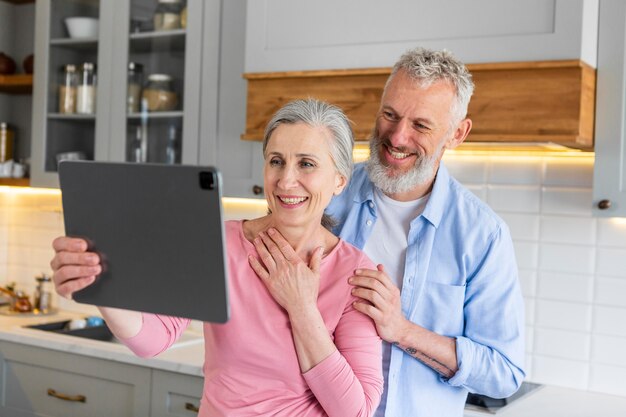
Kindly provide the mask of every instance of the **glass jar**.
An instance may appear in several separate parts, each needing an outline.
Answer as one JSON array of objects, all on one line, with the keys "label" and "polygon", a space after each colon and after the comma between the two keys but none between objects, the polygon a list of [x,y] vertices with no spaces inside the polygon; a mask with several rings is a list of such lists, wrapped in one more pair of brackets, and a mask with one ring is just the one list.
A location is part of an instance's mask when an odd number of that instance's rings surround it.
[{"label": "glass jar", "polygon": [[143,81],[143,65],[135,62],[131,62],[128,64],[127,87],[127,113],[136,113],[140,111],[141,93]]},{"label": "glass jar", "polygon": [[187,26],[187,6],[185,6],[181,12],[181,28],[185,29]]},{"label": "glass jar", "polygon": [[95,114],[96,108],[96,67],[94,63],[86,62],[81,65],[79,70],[81,79],[77,87],[76,112],[80,114]]},{"label": "glass jar", "polygon": [[181,13],[184,6],[182,0],[159,0],[153,17],[154,23],[154,30],[157,31],[179,29],[181,28]]},{"label": "glass jar", "polygon": [[0,163],[3,163],[13,159],[14,145],[14,132],[12,128],[5,121],[0,124]]},{"label": "glass jar", "polygon": [[76,112],[77,87],[78,83],[78,75],[76,71],[76,66],[72,64],[68,64],[63,67],[63,72],[59,88],[59,113],[66,114],[72,114]]},{"label": "glass jar", "polygon": [[176,108],[178,101],[177,94],[174,92],[172,84],[172,77],[165,74],[152,74],[148,76],[148,81],[142,93],[142,107],[150,111],[170,111]]}]

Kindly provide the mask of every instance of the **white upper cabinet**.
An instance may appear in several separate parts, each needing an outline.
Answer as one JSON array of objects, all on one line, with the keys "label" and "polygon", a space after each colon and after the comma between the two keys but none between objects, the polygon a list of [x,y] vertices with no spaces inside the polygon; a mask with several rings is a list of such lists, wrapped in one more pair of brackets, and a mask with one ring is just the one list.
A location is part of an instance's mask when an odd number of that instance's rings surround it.
[{"label": "white upper cabinet", "polygon": [[248,0],[245,72],[289,71],[323,69],[390,67],[405,50],[418,46],[436,49],[448,49],[465,63],[580,59],[595,68],[598,18],[598,0],[448,0],[444,1],[426,0],[343,0],[338,2],[331,0]]},{"label": "white upper cabinet", "polygon": [[602,0],[600,4],[600,24],[598,44],[598,57],[596,99],[596,128],[595,133],[596,143],[594,172],[593,205],[594,215],[605,217],[626,217],[626,96],[626,2],[615,0]]}]

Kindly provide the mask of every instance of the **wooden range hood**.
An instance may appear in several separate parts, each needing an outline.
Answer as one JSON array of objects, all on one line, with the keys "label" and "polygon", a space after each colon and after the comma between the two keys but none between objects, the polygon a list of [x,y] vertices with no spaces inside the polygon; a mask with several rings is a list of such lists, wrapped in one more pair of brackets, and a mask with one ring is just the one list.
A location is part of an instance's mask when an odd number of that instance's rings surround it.
[{"label": "wooden range hood", "polygon": [[[467,141],[472,142],[507,143],[551,143],[584,150],[593,150],[596,70],[579,60],[520,62],[467,65],[476,86],[469,108],[469,116],[473,121],[473,128]],[[243,74],[248,82],[246,131],[241,138],[245,140],[262,140],[264,127],[275,111],[288,101],[298,98],[315,97],[340,106],[352,121],[356,140],[367,140],[373,127],[383,87],[391,68],[374,68],[370,69],[254,73]]]}]

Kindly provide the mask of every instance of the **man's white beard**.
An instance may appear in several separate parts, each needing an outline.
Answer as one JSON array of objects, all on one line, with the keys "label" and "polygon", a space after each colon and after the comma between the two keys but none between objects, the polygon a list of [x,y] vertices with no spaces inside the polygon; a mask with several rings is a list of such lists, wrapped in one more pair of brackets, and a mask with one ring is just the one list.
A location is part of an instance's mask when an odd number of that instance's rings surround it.
[{"label": "man's white beard", "polygon": [[370,156],[367,162],[366,169],[370,179],[383,193],[389,195],[407,192],[419,185],[425,184],[433,178],[437,160],[436,154],[430,157],[424,155],[418,156],[413,167],[409,171],[395,175],[391,174],[390,168],[386,167],[382,162],[379,155],[380,147],[380,138],[374,138],[370,140]]}]

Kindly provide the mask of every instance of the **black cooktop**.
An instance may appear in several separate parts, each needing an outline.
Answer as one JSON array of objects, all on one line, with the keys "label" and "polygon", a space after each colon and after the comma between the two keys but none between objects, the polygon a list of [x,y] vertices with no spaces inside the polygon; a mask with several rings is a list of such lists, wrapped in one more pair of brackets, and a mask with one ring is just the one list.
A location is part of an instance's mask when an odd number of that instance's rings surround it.
[{"label": "black cooktop", "polygon": [[539,388],[543,385],[527,382],[523,382],[522,385],[518,391],[510,397],[502,399],[498,399],[478,394],[469,393],[466,402],[466,409],[476,410],[494,414],[509,405]]}]

